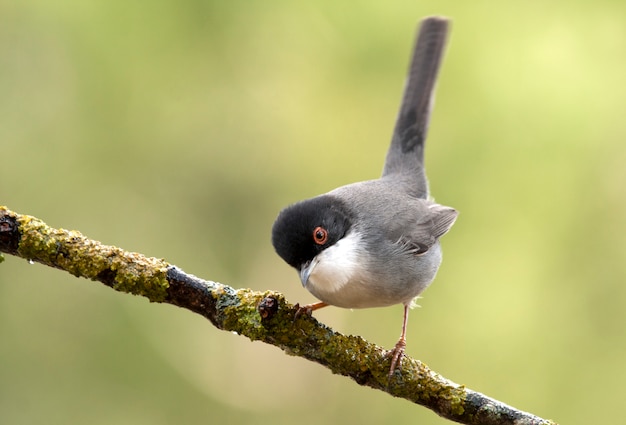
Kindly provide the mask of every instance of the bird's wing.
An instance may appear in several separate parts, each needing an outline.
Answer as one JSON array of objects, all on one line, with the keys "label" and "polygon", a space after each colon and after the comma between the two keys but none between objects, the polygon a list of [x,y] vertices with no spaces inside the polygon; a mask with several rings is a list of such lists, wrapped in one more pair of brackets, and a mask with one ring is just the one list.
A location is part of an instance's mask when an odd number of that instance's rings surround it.
[{"label": "bird's wing", "polygon": [[412,220],[406,222],[395,230],[399,236],[397,243],[402,246],[402,249],[418,255],[425,252],[433,246],[437,240],[447,232],[453,225],[459,213],[453,208],[419,200],[415,200],[423,202],[420,213],[414,216]]}]

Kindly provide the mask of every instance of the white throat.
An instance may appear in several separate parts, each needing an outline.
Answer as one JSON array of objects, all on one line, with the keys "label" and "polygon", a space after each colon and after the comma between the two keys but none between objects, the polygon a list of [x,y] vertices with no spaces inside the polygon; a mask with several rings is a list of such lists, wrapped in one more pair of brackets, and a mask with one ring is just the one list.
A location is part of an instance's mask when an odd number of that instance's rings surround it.
[{"label": "white throat", "polygon": [[[362,250],[362,242],[360,236],[355,233],[350,233],[330,247],[326,249],[316,256],[313,260],[312,268],[306,288],[314,295],[322,301],[328,300],[329,301],[334,300],[339,294],[347,283],[354,279],[358,278],[358,271],[364,268]],[[336,301],[329,303],[337,305]]]}]

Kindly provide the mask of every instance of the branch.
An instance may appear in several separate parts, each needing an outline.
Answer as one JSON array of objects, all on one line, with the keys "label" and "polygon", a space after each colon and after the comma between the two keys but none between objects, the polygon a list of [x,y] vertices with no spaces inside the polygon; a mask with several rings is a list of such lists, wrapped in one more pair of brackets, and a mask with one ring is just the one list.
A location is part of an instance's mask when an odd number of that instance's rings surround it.
[{"label": "branch", "polygon": [[389,380],[388,375],[390,361],[386,350],[357,336],[346,336],[334,331],[306,314],[293,319],[297,308],[286,301],[283,295],[274,291],[258,292],[247,289],[237,289],[215,282],[203,280],[188,274],[162,260],[133,253],[89,239],[78,232],[52,228],[37,218],[15,213],[0,205],[0,251],[34,262],[64,270],[76,276],[98,281],[118,291],[144,296],[151,302],[172,304],[199,314],[210,320],[217,328],[232,332],[279,347],[288,354],[305,358],[323,365],[334,373],[350,377],[360,385],[368,386],[427,407],[442,417],[465,424],[485,424],[489,425],[512,424],[556,424],[519,410],[448,380],[430,369],[418,360],[405,356],[402,362],[402,369]]}]

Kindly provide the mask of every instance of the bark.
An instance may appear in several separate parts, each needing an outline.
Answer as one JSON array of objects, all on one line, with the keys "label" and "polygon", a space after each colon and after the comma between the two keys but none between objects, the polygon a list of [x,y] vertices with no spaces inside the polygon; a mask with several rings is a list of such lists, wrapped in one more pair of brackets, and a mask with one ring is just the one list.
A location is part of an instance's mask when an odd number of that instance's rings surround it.
[{"label": "bark", "polygon": [[299,307],[288,303],[280,293],[271,291],[258,292],[247,289],[236,289],[223,284],[197,278],[162,260],[127,251],[89,239],[77,231],[52,228],[37,218],[16,213],[0,206],[0,251],[23,259],[67,271],[75,276],[100,282],[118,291],[146,297],[151,302],[172,304],[204,316],[217,328],[232,332],[279,347],[290,355],[302,357],[325,366],[333,373],[351,377],[357,384],[371,387],[427,407],[442,417],[464,424],[555,424],[454,383],[433,371],[420,361],[406,356],[402,360],[402,367],[389,379],[390,359],[386,350],[357,336],[347,336],[337,332],[308,315],[294,316]]}]

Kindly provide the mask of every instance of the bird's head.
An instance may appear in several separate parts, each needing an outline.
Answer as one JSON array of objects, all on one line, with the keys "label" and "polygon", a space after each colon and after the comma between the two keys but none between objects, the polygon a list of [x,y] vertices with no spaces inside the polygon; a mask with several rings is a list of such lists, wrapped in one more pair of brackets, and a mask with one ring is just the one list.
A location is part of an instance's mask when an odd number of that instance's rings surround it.
[{"label": "bird's head", "polygon": [[279,256],[298,271],[303,285],[306,286],[310,275],[316,263],[316,259],[320,253],[332,246],[345,237],[351,227],[351,218],[347,209],[341,201],[329,195],[323,195],[318,197],[302,201],[289,206],[280,212],[273,226],[272,233],[272,243]]}]

